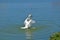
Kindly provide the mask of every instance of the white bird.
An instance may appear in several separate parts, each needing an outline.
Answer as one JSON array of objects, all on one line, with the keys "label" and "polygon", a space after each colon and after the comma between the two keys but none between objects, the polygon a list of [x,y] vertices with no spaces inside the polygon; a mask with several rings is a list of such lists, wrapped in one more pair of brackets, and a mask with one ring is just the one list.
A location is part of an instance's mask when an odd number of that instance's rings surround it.
[{"label": "white bird", "polygon": [[24,22],[25,27],[21,27],[21,29],[26,29],[30,27],[31,27],[32,23],[35,23],[35,21],[31,19],[32,15],[30,13]]}]

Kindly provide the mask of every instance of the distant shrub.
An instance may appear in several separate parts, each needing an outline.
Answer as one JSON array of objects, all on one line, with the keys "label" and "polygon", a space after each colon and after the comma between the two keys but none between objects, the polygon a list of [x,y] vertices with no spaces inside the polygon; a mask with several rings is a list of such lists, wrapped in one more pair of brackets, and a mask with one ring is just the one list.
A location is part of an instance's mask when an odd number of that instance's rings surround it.
[{"label": "distant shrub", "polygon": [[55,32],[57,33],[54,33],[51,35],[49,40],[60,40],[60,32]]}]

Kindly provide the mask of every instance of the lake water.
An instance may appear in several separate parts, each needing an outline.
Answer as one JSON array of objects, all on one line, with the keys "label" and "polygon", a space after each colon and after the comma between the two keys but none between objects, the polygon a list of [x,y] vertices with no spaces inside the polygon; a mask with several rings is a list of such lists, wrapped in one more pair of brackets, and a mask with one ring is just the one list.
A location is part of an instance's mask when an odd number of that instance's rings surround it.
[{"label": "lake water", "polygon": [[37,22],[32,26],[35,27],[40,28],[40,27],[42,28],[36,31],[34,31],[32,35],[34,40],[49,40],[50,35],[55,32],[60,32],[60,9],[59,0],[39,0],[41,1],[37,0],[32,0],[34,1],[30,0],[8,0],[10,1],[4,0],[0,0],[0,6],[1,4],[0,11],[0,40],[26,40],[25,37],[25,32],[20,29],[21,26],[22,28],[23,24],[23,23],[28,14],[31,13],[33,17],[33,19]]}]

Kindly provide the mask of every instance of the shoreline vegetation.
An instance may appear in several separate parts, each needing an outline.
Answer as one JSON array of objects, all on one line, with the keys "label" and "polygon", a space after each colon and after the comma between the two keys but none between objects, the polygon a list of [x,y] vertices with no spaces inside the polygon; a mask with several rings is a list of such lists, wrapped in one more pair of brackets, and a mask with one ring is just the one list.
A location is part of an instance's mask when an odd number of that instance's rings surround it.
[{"label": "shoreline vegetation", "polygon": [[60,32],[56,32],[51,35],[49,40],[60,40]]}]

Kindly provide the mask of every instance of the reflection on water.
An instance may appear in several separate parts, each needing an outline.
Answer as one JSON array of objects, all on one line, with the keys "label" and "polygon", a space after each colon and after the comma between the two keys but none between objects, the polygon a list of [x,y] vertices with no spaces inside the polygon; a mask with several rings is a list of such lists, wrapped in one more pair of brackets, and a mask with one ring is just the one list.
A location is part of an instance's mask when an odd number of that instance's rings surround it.
[{"label": "reflection on water", "polygon": [[[11,25],[8,27],[4,27],[0,29],[0,40],[25,40],[25,32],[19,28],[22,26],[18,25]],[[55,25],[51,24],[48,24],[40,26],[35,26],[38,28],[36,32],[35,30],[32,34],[33,34],[33,39],[36,40],[48,40],[50,35],[55,32],[59,31],[60,29],[60,28]],[[39,30],[38,31],[38,29],[39,29]]]}]

